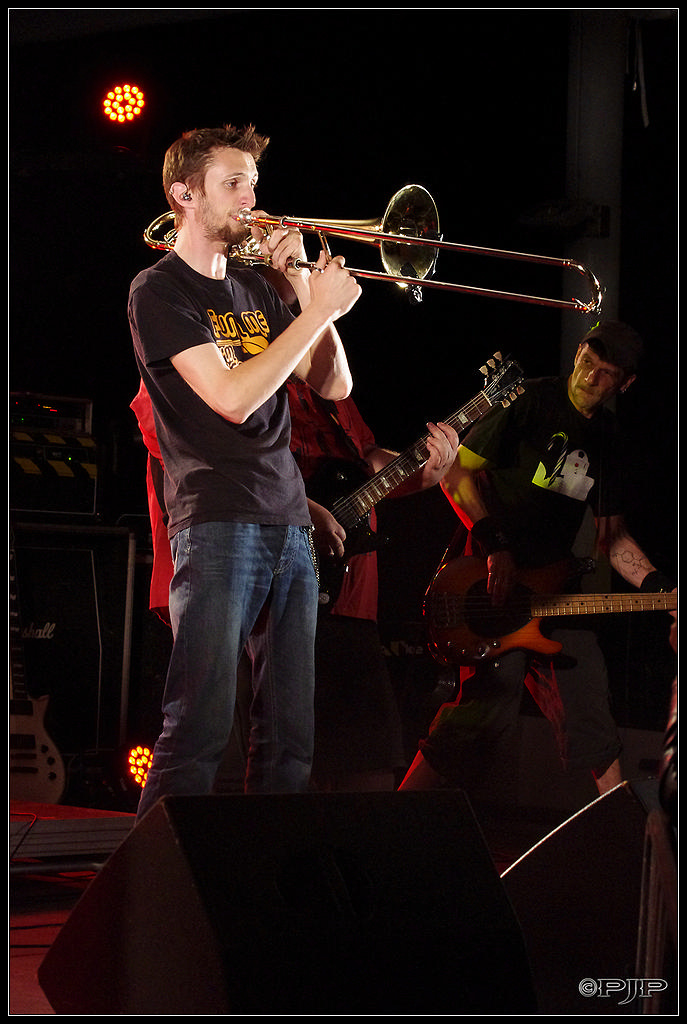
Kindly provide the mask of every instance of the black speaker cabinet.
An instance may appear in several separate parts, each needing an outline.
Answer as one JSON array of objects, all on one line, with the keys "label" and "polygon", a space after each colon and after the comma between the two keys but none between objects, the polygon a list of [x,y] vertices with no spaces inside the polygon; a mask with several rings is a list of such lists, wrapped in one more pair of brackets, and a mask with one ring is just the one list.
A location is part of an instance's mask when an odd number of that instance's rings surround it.
[{"label": "black speaker cabinet", "polygon": [[642,1013],[647,989],[637,988],[635,964],[640,913],[645,834],[649,809],[657,805],[657,783],[624,783],[587,806],[551,833],[504,873],[502,882],[519,919],[529,955],[541,1015],[616,1015]]},{"label": "black speaker cabinet", "polygon": [[89,751],[112,750],[124,741],[128,700],[133,577],[135,554],[135,537],[127,528],[19,522],[12,527],[15,554],[16,582],[26,685],[30,698],[49,696],[45,727],[63,756]]},{"label": "black speaker cabinet", "polygon": [[392,793],[164,798],[149,812],[102,869],[71,914],[39,969],[39,982],[57,1014],[438,1014],[535,1012],[532,985],[519,927],[463,793]]}]

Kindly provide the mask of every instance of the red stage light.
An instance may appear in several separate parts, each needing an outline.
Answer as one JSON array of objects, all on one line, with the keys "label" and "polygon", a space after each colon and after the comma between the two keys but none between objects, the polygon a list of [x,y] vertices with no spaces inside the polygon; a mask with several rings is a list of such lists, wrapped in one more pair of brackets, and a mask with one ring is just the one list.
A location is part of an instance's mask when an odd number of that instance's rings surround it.
[{"label": "red stage light", "polygon": [[103,102],[103,113],[110,120],[117,123],[130,123],[140,116],[145,105],[145,97],[143,91],[136,85],[123,84],[115,86],[109,90]]},{"label": "red stage light", "polygon": [[148,770],[152,759],[152,753],[151,749],[143,745],[138,745],[130,749],[128,756],[128,768],[131,778],[135,784],[143,788],[147,779]]}]

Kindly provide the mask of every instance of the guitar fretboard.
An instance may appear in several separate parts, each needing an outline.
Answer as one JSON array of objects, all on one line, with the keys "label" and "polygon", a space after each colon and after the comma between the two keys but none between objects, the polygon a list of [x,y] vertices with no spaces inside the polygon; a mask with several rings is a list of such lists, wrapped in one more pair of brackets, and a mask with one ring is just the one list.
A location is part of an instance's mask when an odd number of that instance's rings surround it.
[{"label": "guitar fretboard", "polygon": [[[586,594],[518,595],[509,601],[504,614],[515,617],[514,621],[563,616],[654,611],[671,611],[677,609],[677,593],[637,593]],[[478,595],[432,589],[428,603],[433,623],[437,628],[448,629],[455,628],[465,621],[466,608],[472,617],[484,617],[487,622],[494,609],[491,597],[485,592]]]},{"label": "guitar fretboard", "polygon": [[531,612],[533,617],[615,613],[624,613],[636,611],[671,611],[677,609],[677,593],[636,593],[579,594],[571,595],[537,595],[531,601]]},{"label": "guitar fretboard", "polygon": [[[332,513],[345,529],[350,529],[378,503],[408,478],[423,467],[428,458],[427,442],[430,435],[427,434],[407,450],[395,457],[379,472],[350,495],[340,499],[331,508]],[[480,392],[458,410],[446,418],[445,422],[456,429],[459,433],[482,416],[492,405],[485,393]]]}]

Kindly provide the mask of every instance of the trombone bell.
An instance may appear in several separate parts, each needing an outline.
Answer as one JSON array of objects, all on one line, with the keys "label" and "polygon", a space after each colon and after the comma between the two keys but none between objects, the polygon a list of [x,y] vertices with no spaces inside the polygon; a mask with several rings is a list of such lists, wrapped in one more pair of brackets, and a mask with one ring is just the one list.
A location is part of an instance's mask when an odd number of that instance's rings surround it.
[{"label": "trombone bell", "polygon": [[[380,256],[386,272],[392,277],[413,277],[422,282],[434,272],[439,250],[430,243],[440,239],[438,210],[430,194],[421,186],[409,185],[397,192],[392,198],[385,212],[382,224],[382,233],[387,235],[404,236],[423,241],[428,244],[393,242],[382,239],[380,243]],[[401,287],[410,287],[417,302],[422,294],[418,287],[401,283]]]},{"label": "trombone bell", "polygon": [[[329,234],[379,246],[381,259],[387,278],[396,281],[400,287],[412,289],[416,301],[421,301],[421,291],[413,281],[421,282],[434,272],[439,249],[431,243],[440,239],[438,210],[429,192],[420,185],[407,185],[392,196],[381,220],[319,220],[310,228],[322,236]],[[264,224],[263,220],[256,220],[248,213],[244,222]],[[298,222],[302,230],[308,230],[307,222]],[[282,221],[284,227],[292,222],[285,217]],[[362,271],[351,271],[351,273],[363,276]]]}]

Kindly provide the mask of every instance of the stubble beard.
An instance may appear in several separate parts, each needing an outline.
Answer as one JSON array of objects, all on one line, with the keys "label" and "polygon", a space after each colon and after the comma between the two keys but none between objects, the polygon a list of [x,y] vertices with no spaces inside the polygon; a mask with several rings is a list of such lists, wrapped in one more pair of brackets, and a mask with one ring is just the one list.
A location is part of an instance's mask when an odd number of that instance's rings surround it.
[{"label": "stubble beard", "polygon": [[211,243],[222,243],[230,248],[241,244],[250,234],[250,228],[228,215],[222,220],[214,217],[205,205],[202,210],[202,225],[205,237]]}]

